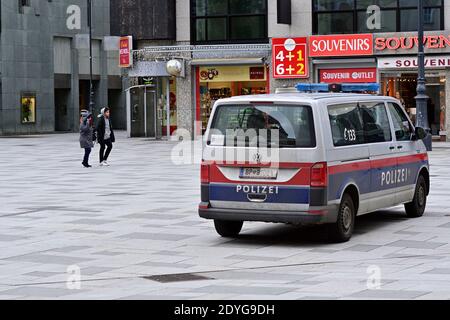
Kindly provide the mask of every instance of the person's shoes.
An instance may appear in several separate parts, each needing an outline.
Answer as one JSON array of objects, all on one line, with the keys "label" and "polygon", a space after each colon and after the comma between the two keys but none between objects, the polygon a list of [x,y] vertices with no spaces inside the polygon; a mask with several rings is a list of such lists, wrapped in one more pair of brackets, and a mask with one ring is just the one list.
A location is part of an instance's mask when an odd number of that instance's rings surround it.
[{"label": "person's shoes", "polygon": [[86,168],[91,168],[92,166],[86,163],[82,163],[82,165]]},{"label": "person's shoes", "polygon": [[102,166],[104,166],[104,162],[100,162],[99,164],[100,168]]},{"label": "person's shoes", "polygon": [[107,162],[106,160],[105,162],[104,160],[103,165],[109,167],[110,166]]}]

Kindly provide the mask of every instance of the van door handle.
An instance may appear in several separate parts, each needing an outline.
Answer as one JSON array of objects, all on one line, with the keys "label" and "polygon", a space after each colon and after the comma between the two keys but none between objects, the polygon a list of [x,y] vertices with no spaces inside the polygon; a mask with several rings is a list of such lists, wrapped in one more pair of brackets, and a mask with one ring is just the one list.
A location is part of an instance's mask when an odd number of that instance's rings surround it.
[{"label": "van door handle", "polygon": [[397,149],[403,149],[403,146],[398,146]]},{"label": "van door handle", "polygon": [[266,201],[267,199],[267,194],[247,194],[247,197],[249,201],[258,203],[262,203]]},{"label": "van door handle", "polygon": [[393,146],[392,146],[388,149],[393,150],[396,148]]}]

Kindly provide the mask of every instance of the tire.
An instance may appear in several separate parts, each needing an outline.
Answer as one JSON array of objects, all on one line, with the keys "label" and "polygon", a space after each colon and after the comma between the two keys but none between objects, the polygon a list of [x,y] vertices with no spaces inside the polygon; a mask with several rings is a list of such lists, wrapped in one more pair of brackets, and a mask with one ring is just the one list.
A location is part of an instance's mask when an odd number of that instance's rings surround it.
[{"label": "tire", "polygon": [[339,209],[338,213],[337,222],[333,224],[328,224],[328,237],[331,242],[339,243],[346,242],[350,240],[353,234],[355,224],[356,214],[355,206],[354,202],[352,198],[349,194],[344,194]]},{"label": "tire", "polygon": [[427,192],[428,194],[427,185],[424,176],[420,175],[418,179],[415,192],[413,201],[411,203],[405,204],[405,210],[408,218],[417,218],[422,217],[425,211],[426,206],[427,202]]},{"label": "tire", "polygon": [[214,225],[217,233],[223,237],[234,237],[238,236],[243,226],[243,221],[230,221],[218,220],[214,220]]}]

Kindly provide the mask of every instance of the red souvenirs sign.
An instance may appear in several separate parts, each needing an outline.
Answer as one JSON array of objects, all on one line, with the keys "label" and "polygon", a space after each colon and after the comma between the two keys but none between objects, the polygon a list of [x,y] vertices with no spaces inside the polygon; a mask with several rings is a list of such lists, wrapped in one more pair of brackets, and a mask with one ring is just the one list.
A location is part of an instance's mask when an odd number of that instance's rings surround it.
[{"label": "red souvenirs sign", "polygon": [[272,53],[273,77],[279,79],[309,78],[309,68],[307,39],[305,36],[300,38],[274,38],[272,41]]},{"label": "red souvenirs sign", "polygon": [[354,56],[373,55],[373,34],[354,34],[352,35],[337,35],[315,36],[311,36],[309,40],[309,53],[310,57],[327,57],[350,56]]},{"label": "red souvenirs sign", "polygon": [[124,36],[126,37],[121,37],[119,41],[119,66],[122,68],[128,68],[132,66],[133,65],[132,48],[132,37],[130,36]]}]

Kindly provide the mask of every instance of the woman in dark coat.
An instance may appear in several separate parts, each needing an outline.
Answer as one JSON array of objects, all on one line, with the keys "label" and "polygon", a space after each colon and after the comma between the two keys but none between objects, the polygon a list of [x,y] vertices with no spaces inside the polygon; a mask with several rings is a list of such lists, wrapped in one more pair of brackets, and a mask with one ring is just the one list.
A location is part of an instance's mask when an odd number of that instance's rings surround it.
[{"label": "woman in dark coat", "polygon": [[89,163],[89,157],[93,147],[94,147],[94,137],[93,118],[91,113],[87,111],[83,110],[81,115],[80,124],[80,147],[84,149],[85,152],[82,164],[85,168],[93,167]]},{"label": "woman in dark coat", "polygon": [[109,166],[107,161],[113,147],[113,144],[115,141],[114,131],[112,127],[112,123],[110,117],[110,110],[107,106],[101,110],[101,114],[98,116],[98,120],[96,130],[97,136],[97,140],[100,145],[100,152],[99,156],[100,166]]}]

